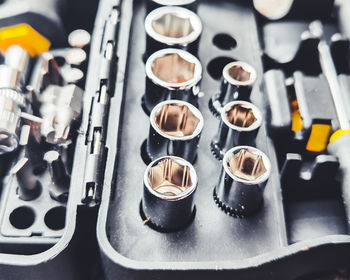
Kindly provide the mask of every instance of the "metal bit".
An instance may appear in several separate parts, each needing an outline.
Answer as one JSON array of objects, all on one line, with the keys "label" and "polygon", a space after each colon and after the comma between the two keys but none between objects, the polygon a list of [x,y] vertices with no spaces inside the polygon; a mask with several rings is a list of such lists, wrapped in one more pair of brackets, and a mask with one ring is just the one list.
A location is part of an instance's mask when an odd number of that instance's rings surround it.
[{"label": "metal bit", "polygon": [[344,105],[342,94],[336,70],[330,49],[326,41],[322,38],[323,34],[323,27],[321,21],[315,21],[310,24],[310,32],[317,37],[321,39],[318,47],[320,63],[323,73],[326,77],[337,115],[340,127],[342,130],[346,130],[350,128],[350,125],[345,106]]},{"label": "metal bit", "polygon": [[42,104],[40,110],[43,120],[41,127],[41,132],[48,143],[57,144],[67,141],[72,121],[80,116],[82,104],[83,92],[80,88],[75,85],[69,85],[62,87],[54,85],[50,85],[42,94],[41,99]]},{"label": "metal bit", "polygon": [[4,64],[21,72],[25,71],[25,70],[28,65],[30,56],[28,55],[30,54],[18,45],[11,45],[6,51],[4,57]]},{"label": "metal bit", "polygon": [[48,162],[49,169],[52,179],[52,183],[50,189],[50,194],[52,198],[58,201],[62,202],[66,202],[68,198],[69,189],[70,185],[70,177],[67,173],[64,164],[60,155],[57,151],[50,151],[44,154],[44,160]]},{"label": "metal bit", "polygon": [[192,165],[183,159],[178,157],[167,156],[158,159],[149,164],[144,175],[144,189],[142,203],[143,213],[147,222],[159,229],[164,230],[171,231],[179,229],[187,225],[193,216],[194,207],[193,196],[198,184],[197,175]]}]

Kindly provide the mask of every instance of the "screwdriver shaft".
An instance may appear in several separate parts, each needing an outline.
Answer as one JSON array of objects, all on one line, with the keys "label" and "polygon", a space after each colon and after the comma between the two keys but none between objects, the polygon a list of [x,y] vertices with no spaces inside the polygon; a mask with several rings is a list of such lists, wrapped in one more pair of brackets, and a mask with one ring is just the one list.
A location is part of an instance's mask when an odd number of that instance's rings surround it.
[{"label": "screwdriver shaft", "polygon": [[330,49],[326,42],[323,40],[319,43],[318,48],[320,60],[320,64],[324,75],[325,75],[331,94],[334,104],[339,123],[341,129],[346,130],[350,128],[349,120],[348,119],[345,108],[344,103],[342,99],[342,94],[337,75],[337,73],[332,57]]}]

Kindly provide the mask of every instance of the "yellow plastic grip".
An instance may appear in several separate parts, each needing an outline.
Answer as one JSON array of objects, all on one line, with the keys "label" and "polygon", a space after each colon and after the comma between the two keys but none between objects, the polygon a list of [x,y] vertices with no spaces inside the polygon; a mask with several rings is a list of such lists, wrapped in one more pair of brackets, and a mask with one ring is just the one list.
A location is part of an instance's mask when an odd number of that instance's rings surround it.
[{"label": "yellow plastic grip", "polygon": [[30,25],[26,24],[20,24],[6,27],[0,29],[0,49],[3,54],[11,45],[19,45],[24,49],[28,51],[31,56],[36,56],[48,50],[49,50],[51,44],[49,40],[34,29]]},{"label": "yellow plastic grip", "polygon": [[312,127],[310,136],[307,143],[306,150],[313,152],[321,152],[325,150],[326,150],[331,132],[332,128],[332,126],[328,124],[313,124]]},{"label": "yellow plastic grip", "polygon": [[330,141],[328,142],[333,142],[337,140],[342,136],[350,134],[350,129],[344,130],[338,129],[340,130],[335,131],[330,138]]}]

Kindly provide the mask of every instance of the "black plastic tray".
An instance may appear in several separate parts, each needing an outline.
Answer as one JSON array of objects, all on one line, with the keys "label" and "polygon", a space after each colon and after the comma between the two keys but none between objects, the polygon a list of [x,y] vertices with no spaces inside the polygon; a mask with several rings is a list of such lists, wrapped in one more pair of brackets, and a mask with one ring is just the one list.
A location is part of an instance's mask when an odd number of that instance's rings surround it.
[{"label": "black plastic tray", "polygon": [[[306,273],[348,265],[347,259],[350,254],[350,236],[331,229],[319,238],[305,238],[295,244],[289,233],[297,230],[289,219],[284,217],[284,210],[277,163],[274,147],[263,126],[259,131],[257,138],[257,147],[268,155],[272,163],[272,173],[265,190],[263,209],[255,216],[243,219],[232,218],[220,210],[214,202],[213,189],[218,180],[221,163],[215,159],[210,150],[210,142],[215,135],[219,122],[210,112],[208,106],[209,98],[218,92],[220,84],[220,69],[231,60],[243,60],[253,65],[257,70],[259,78],[254,87],[251,100],[266,113],[268,106],[265,95],[260,86],[263,74],[260,45],[256,21],[252,7],[245,1],[200,1],[197,13],[201,17],[204,26],[198,54],[204,70],[201,88],[205,96],[199,99],[199,107],[204,117],[204,127],[198,150],[198,158],[194,166],[199,177],[199,185],[195,195],[196,215],[193,222],[186,229],[173,233],[161,233],[143,224],[139,211],[143,185],[143,174],[146,166],[141,157],[141,145],[148,135],[149,119],[142,109],[141,100],[145,90],[143,82],[145,78],[142,56],[145,50],[145,35],[143,22],[146,10],[142,1],[123,1],[120,3],[121,21],[118,42],[118,67],[116,89],[111,103],[106,144],[108,151],[103,192],[97,227],[97,236],[101,250],[104,271],[107,279],[177,279],[209,279],[213,277],[238,277],[242,279],[292,279]],[[237,41],[237,46],[231,50],[221,50],[212,43],[213,37],[219,33],[228,33]],[[312,223],[320,208],[311,206],[308,210],[311,216],[307,223]],[[342,209],[339,217],[346,223]],[[342,205],[341,197],[338,193],[337,200]],[[327,227],[327,223],[323,223],[323,230]],[[217,78],[213,79],[208,73]]]},{"label": "black plastic tray", "polygon": [[[39,178],[44,190],[36,200],[25,202],[19,201],[15,193],[17,188],[16,178],[9,176],[3,181],[1,196],[2,209],[6,209],[5,217],[2,221],[5,231],[0,239],[0,279],[97,279],[94,271],[98,269],[97,248],[95,236],[95,225],[97,213],[97,208],[88,208],[81,203],[84,184],[83,179],[85,164],[84,160],[87,153],[88,147],[85,142],[85,133],[88,129],[88,123],[91,100],[96,91],[96,85],[100,69],[93,66],[100,59],[99,52],[102,42],[104,27],[108,14],[101,8],[96,16],[96,9],[99,3],[95,1],[72,1],[72,3],[65,3],[67,8],[62,20],[67,34],[75,29],[81,28],[89,31],[93,30],[91,52],[88,73],[86,77],[86,90],[84,96],[84,113],[75,148],[70,192],[68,202],[64,204],[53,201],[49,196],[45,187],[48,183],[47,172]],[[8,213],[20,204],[32,207],[36,213],[34,225],[26,230],[17,230],[8,223]],[[53,231],[45,227],[43,216],[49,208],[62,206],[66,216],[64,229]],[[8,161],[16,162],[16,157],[2,156],[1,163],[8,166]],[[86,10],[81,8],[82,2],[86,6]],[[85,22],[79,20],[83,15]],[[53,218],[60,218],[55,214]],[[94,26],[95,14],[96,21]]]}]

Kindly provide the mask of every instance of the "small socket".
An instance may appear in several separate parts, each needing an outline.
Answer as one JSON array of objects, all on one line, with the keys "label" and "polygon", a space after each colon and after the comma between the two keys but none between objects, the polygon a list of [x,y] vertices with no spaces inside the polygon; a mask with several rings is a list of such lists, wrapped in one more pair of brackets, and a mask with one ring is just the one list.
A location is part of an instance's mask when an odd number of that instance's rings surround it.
[{"label": "small socket", "polygon": [[194,212],[194,205],[193,196],[198,183],[196,173],[192,165],[182,158],[171,156],[168,156],[157,159],[149,164],[144,174],[144,189],[142,201],[142,209],[145,222],[149,223],[154,227],[160,230],[172,231],[180,229],[187,225],[192,220]]},{"label": "small socket", "polygon": [[202,67],[198,59],[189,53],[185,51],[177,49],[163,49],[150,56],[146,63],[146,92],[143,99],[144,103],[144,108],[147,114],[160,102],[171,99],[183,100],[195,105],[197,104],[199,90],[199,86],[198,86],[202,76]]},{"label": "small socket", "polygon": [[254,145],[256,136],[262,123],[262,114],[258,107],[249,102],[243,101],[232,101],[225,105],[221,112],[221,121],[219,125],[219,129],[217,134],[211,143],[211,148],[213,153],[218,159],[222,159],[225,153],[231,148],[240,145]]},{"label": "small socket", "polygon": [[159,103],[152,111],[150,117],[150,128],[146,146],[147,155],[150,161],[163,156],[179,156],[192,163],[194,162],[197,156],[197,149],[204,123],[202,115],[198,109],[192,105],[186,102],[178,100],[169,100]]},{"label": "small socket", "polygon": [[247,63],[240,61],[236,61],[228,64],[224,67],[222,75],[223,75],[219,94],[212,96],[209,102],[209,106],[212,112],[215,116],[219,116],[221,112],[223,107],[229,102],[233,100],[240,100],[249,101],[252,87],[256,80],[257,76],[256,70],[252,66]]},{"label": "small socket", "polygon": [[214,191],[214,198],[219,207],[227,213],[233,216],[242,217],[251,215],[257,212],[261,207],[263,203],[263,192],[267,181],[271,172],[271,166],[270,161],[266,155],[263,152],[256,148],[248,146],[239,146],[228,150],[223,159],[223,166],[220,174],[219,181]]},{"label": "small socket", "polygon": [[182,49],[196,55],[198,49],[199,41],[202,30],[202,24],[200,18],[196,14],[189,10],[184,8],[171,6],[164,7],[158,8],[149,13],[145,19],[146,41],[146,50],[144,58],[146,59],[154,52],[162,49],[172,47]]}]

